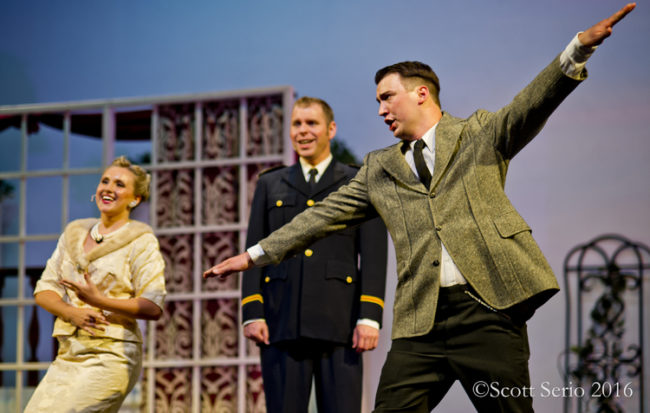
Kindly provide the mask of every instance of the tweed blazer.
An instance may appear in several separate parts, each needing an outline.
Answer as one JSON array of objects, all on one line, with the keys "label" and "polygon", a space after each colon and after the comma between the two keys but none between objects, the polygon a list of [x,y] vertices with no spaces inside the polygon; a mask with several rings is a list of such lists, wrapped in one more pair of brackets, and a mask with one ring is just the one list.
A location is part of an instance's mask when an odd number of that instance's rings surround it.
[{"label": "tweed blazer", "polygon": [[433,328],[440,284],[441,241],[461,272],[483,301],[495,309],[522,309],[524,319],[559,290],[554,274],[532,236],[530,228],[505,195],[504,188],[509,162],[540,131],[548,117],[562,101],[586,76],[585,70],[578,80],[567,77],[561,70],[557,57],[506,106],[495,112],[479,110],[464,120],[444,113],[436,129],[434,170],[430,189],[425,189],[405,161],[402,142],[368,154],[361,169],[352,181],[259,243],[273,262],[279,262],[315,239],[378,215],[383,219],[393,240],[396,252],[398,280],[394,304],[393,339],[424,335]]}]

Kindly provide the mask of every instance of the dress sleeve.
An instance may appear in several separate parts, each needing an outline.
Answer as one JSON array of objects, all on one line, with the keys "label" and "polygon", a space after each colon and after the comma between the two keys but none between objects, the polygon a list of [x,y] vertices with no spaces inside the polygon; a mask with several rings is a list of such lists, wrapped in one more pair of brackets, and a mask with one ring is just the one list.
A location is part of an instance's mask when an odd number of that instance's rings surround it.
[{"label": "dress sleeve", "polygon": [[135,296],[145,298],[153,302],[160,307],[163,308],[165,298],[166,294],[164,272],[164,261],[160,252],[158,240],[153,234],[149,233],[143,235],[134,241],[135,245],[132,253],[131,266],[131,271]]},{"label": "dress sleeve", "polygon": [[64,248],[65,242],[63,233],[59,238],[56,248],[51,256],[48,260],[45,268],[34,290],[34,295],[40,292],[48,290],[57,293],[62,298],[66,295],[66,291],[58,282],[62,279],[61,274],[64,255],[65,253]]}]

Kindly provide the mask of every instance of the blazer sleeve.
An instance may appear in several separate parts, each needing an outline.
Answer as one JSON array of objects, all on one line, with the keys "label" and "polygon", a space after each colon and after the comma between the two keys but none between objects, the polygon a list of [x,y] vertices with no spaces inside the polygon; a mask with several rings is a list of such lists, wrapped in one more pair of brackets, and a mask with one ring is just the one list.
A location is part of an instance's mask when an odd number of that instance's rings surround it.
[{"label": "blazer sleeve", "polygon": [[538,134],[551,114],[561,103],[587,76],[586,69],[577,80],[566,76],[561,69],[558,56],[545,68],[521,91],[516,95],[510,103],[494,113],[483,111],[478,112],[479,122],[492,127],[494,143],[505,159],[511,159]]},{"label": "blazer sleeve", "polygon": [[[262,291],[262,267],[255,267],[244,272],[241,285],[242,322],[255,319],[264,319],[264,309]],[[246,249],[256,244],[268,234],[268,219],[266,211],[267,186],[264,179],[259,179],[255,191],[251,207],[246,240]]]},{"label": "blazer sleeve", "polygon": [[278,264],[285,259],[294,255],[317,240],[321,239],[334,232],[358,225],[379,215],[372,205],[368,195],[366,177],[367,167],[365,163],[357,174],[350,182],[331,193],[323,200],[299,214],[291,221],[267,236],[259,242],[266,254],[273,264]]},{"label": "blazer sleeve", "polygon": [[383,221],[379,218],[375,218],[360,225],[358,238],[360,255],[360,308],[359,319],[367,318],[375,321],[382,325],[382,317],[383,313],[386,278],[387,248],[387,231]]}]

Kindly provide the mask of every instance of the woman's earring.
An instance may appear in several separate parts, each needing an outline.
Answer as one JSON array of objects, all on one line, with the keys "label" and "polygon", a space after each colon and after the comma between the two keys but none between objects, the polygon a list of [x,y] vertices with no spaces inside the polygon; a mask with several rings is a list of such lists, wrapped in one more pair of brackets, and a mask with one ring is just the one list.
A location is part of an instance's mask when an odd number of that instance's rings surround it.
[{"label": "woman's earring", "polygon": [[130,201],[129,206],[131,208],[135,208],[138,204],[139,203],[135,200],[131,202]]},{"label": "woman's earring", "polygon": [[91,202],[95,202],[95,198],[96,196],[97,195],[93,194],[90,199]]}]

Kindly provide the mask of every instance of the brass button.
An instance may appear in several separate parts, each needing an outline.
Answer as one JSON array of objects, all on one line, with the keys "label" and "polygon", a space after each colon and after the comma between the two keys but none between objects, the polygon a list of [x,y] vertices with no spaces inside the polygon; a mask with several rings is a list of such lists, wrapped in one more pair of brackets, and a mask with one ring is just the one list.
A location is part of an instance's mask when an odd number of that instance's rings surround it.
[{"label": "brass button", "polygon": [[349,276],[347,278],[346,276],[346,281],[348,284],[352,283],[352,278],[353,277]]},{"label": "brass button", "polygon": [[267,283],[270,282],[270,277],[266,276],[268,277],[265,277],[264,281]]},{"label": "brass button", "polygon": [[305,250],[304,254],[306,255],[304,256],[311,257],[313,255],[313,251],[311,249],[307,249],[308,250]]},{"label": "brass button", "polygon": [[283,201],[281,200],[277,200],[276,202],[276,206],[279,207],[281,207],[283,205]]},{"label": "brass button", "polygon": [[311,199],[310,199],[306,202],[307,206],[309,206],[310,207],[314,205],[316,203]]}]

